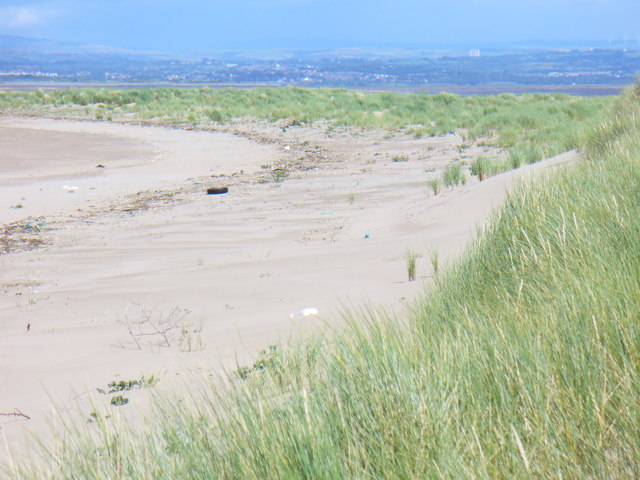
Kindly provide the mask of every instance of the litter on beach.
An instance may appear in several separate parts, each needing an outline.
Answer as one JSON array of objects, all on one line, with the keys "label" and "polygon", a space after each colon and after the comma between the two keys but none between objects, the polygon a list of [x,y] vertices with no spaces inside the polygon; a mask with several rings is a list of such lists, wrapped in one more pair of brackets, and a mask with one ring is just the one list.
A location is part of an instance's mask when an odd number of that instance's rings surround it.
[{"label": "litter on beach", "polygon": [[318,315],[318,311],[316,308],[308,307],[290,315],[291,318],[298,316],[307,316]]},{"label": "litter on beach", "polygon": [[212,188],[207,188],[207,195],[215,195],[228,193],[229,190],[228,187],[210,187]]},{"label": "litter on beach", "polygon": [[80,188],[76,186],[71,186],[65,185],[61,188],[64,190],[68,192],[68,193],[72,193],[78,190]]}]

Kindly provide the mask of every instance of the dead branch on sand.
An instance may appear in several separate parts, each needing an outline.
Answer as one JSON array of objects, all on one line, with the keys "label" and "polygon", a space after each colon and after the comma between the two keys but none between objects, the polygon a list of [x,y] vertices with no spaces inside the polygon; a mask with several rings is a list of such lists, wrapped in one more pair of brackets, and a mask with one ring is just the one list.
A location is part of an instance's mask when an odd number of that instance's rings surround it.
[{"label": "dead branch on sand", "polygon": [[[174,341],[174,333],[183,331],[187,325],[184,320],[191,312],[187,309],[176,307],[171,309],[165,317],[161,311],[156,321],[152,318],[153,310],[145,309],[143,305],[129,304],[125,310],[122,322],[138,349],[142,351],[142,346],[139,340],[143,337],[150,337],[159,345],[165,347],[171,347],[171,342]],[[140,317],[132,322],[129,318],[128,311],[131,305],[140,306]]]},{"label": "dead branch on sand", "polygon": [[13,412],[0,412],[0,416],[13,417],[23,418],[27,420],[29,420],[31,417],[25,414],[19,410],[15,408]]}]

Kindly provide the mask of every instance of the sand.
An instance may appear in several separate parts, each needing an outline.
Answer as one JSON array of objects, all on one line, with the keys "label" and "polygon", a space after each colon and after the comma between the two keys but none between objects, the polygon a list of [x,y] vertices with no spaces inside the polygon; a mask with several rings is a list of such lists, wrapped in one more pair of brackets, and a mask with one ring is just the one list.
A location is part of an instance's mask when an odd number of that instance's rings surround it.
[{"label": "sand", "polygon": [[[431,195],[425,183],[453,160],[484,153],[480,146],[463,147],[458,134],[422,140],[396,133],[248,124],[204,132],[106,123],[0,117],[0,211],[4,232],[0,239],[0,414],[21,413],[29,417],[0,415],[0,431],[10,448],[20,451],[26,432],[44,433],[57,418],[70,412],[81,420],[90,401],[108,406],[109,397],[95,392],[110,382],[155,375],[169,386],[174,378],[194,373],[209,375],[252,362],[259,350],[293,336],[338,324],[345,309],[373,305],[401,315],[434,277],[428,252],[437,251],[442,264],[453,260],[477,232],[519,178],[575,159],[573,152],[542,163]],[[417,282],[408,282],[404,256],[408,247],[420,253]],[[144,408],[145,398],[132,393],[132,403],[120,409]],[[228,186],[228,194],[206,195],[206,187]],[[318,315],[290,316],[305,308],[317,309]],[[281,183],[276,181],[284,169],[289,174]],[[166,334],[137,335],[167,330]]]}]

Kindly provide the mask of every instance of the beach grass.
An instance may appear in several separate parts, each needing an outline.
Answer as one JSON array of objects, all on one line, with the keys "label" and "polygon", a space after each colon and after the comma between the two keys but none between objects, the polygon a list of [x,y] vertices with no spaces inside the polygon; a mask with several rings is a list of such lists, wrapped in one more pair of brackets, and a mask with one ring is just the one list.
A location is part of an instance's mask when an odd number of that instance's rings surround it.
[{"label": "beach grass", "polygon": [[411,249],[407,249],[405,253],[405,257],[408,279],[410,281],[415,281],[417,274],[417,261],[420,255],[415,251]]},{"label": "beach grass", "polygon": [[559,94],[542,94],[482,96],[464,97],[452,94],[402,94],[386,92],[361,92],[342,89],[283,87],[282,88],[226,89],[194,88],[110,89],[75,88],[49,91],[0,92],[0,113],[19,114],[132,122],[147,122],[189,128],[208,128],[241,121],[258,121],[276,122],[284,128],[323,123],[329,131],[334,127],[348,126],[366,129],[383,129],[404,132],[418,137],[442,135],[457,131],[467,140],[482,139],[483,143],[500,147],[506,150],[513,166],[537,161],[584,145],[586,134],[603,121],[613,101],[613,97],[578,97]]},{"label": "beach grass", "polygon": [[[619,479],[640,478],[640,146],[640,84],[628,90],[609,113],[610,118],[585,139],[585,160],[518,188],[458,262],[439,271],[432,290],[418,299],[407,316],[395,317],[374,309],[346,313],[346,327],[268,351],[265,361],[242,378],[232,375],[227,381],[206,385],[186,398],[159,398],[143,427],[119,423],[116,417],[91,424],[68,424],[40,457],[18,462],[7,471],[12,478],[100,479],[105,478],[384,479],[469,479],[596,478]],[[461,99],[444,97],[451,105]]]},{"label": "beach grass", "polygon": [[447,166],[444,170],[442,176],[442,181],[445,187],[450,187],[457,186],[461,184],[465,185],[467,180],[466,173],[458,162]]},{"label": "beach grass", "polygon": [[441,191],[443,182],[441,178],[437,177],[438,178],[434,178],[427,181],[427,184],[429,188],[434,195],[438,195]]},{"label": "beach grass", "polygon": [[511,167],[516,168],[521,165],[512,165],[507,159],[506,163],[503,159],[491,158],[483,156],[479,156],[472,161],[470,165],[470,173],[478,177],[481,182],[490,176],[507,170]]}]

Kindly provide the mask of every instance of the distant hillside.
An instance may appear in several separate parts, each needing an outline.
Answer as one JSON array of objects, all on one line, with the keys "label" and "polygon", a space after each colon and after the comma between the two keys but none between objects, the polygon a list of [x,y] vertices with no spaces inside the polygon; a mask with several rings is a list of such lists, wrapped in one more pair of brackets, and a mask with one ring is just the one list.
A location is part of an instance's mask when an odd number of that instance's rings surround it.
[{"label": "distant hillside", "polygon": [[53,81],[78,83],[105,82],[233,85],[246,84],[320,86],[366,88],[426,88],[436,85],[470,86],[487,85],[554,86],[592,85],[625,86],[631,84],[640,70],[640,50],[617,48],[551,50],[530,44],[495,46],[466,50],[461,47],[437,49],[360,47],[324,50],[254,50],[216,51],[206,54],[194,53],[171,57],[155,52],[140,52],[101,46],[0,35],[0,83]]},{"label": "distant hillside", "polygon": [[17,55],[21,53],[27,55],[42,54],[40,55],[55,54],[98,54],[118,56],[162,56],[159,53],[130,50],[107,46],[99,45],[85,44],[70,42],[63,42],[52,40],[31,38],[7,35],[0,35],[0,51],[4,54],[10,54]]}]

